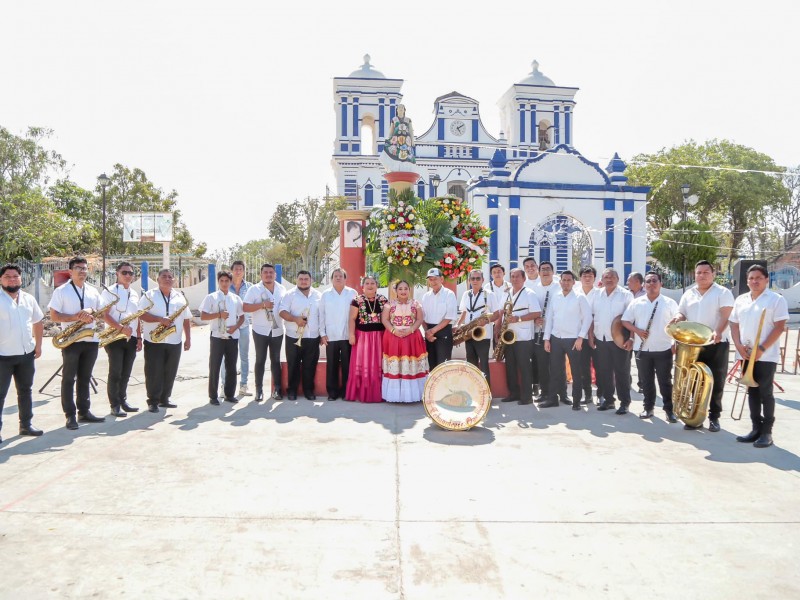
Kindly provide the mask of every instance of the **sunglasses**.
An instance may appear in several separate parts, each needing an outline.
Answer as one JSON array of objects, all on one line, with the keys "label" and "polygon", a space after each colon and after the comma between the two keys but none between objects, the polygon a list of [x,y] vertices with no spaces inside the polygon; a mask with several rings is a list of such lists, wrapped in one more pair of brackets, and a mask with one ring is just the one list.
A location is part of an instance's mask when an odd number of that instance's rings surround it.
[{"label": "sunglasses", "polygon": [[131,276],[135,275],[133,271],[129,271],[125,270],[127,271],[120,271],[121,276],[122,275]]}]

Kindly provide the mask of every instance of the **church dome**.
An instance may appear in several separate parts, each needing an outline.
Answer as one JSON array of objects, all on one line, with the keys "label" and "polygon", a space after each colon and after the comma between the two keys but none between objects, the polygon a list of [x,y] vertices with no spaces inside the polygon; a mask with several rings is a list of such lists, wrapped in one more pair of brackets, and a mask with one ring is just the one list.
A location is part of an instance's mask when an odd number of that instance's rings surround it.
[{"label": "church dome", "polygon": [[520,84],[546,86],[551,86],[555,87],[556,85],[551,79],[539,71],[539,63],[535,59],[532,64],[532,71],[525,79],[519,82]]},{"label": "church dome", "polygon": [[358,69],[352,72],[349,76],[351,78],[386,79],[383,73],[373,68],[370,62],[371,58],[369,54],[365,54],[364,57],[364,64]]}]

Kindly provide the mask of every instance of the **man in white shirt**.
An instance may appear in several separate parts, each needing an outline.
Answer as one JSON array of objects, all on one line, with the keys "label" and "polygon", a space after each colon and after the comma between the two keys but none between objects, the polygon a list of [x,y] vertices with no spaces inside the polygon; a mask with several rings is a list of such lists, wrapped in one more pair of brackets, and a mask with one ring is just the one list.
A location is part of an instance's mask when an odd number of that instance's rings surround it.
[{"label": "man in white shirt", "polygon": [[[594,351],[587,338],[586,343],[583,343],[581,353],[581,377],[583,389],[583,398],[582,403],[590,404],[592,397],[592,367]],[[585,296],[591,309],[592,301],[592,293],[596,290],[595,283],[597,273],[595,268],[591,266],[585,266],[581,268],[579,276],[580,280],[580,285],[572,288],[576,294]]]},{"label": "man in white shirt", "polygon": [[[528,289],[533,290],[536,285],[540,283],[539,268],[536,260],[532,257],[526,257],[523,261],[523,268],[526,276],[524,284]],[[529,360],[532,373],[532,377],[533,393],[534,397],[544,397],[540,384],[540,367],[538,363],[537,354],[534,347],[535,342],[530,345],[531,355]],[[536,332],[535,324],[532,325],[534,335]],[[540,307],[542,306],[540,299],[539,301]]]},{"label": "man in white shirt", "polygon": [[[250,316],[245,313],[245,320],[239,331],[239,338],[238,361],[240,364],[239,391],[238,396],[241,397],[252,395],[248,390],[249,362],[250,332]],[[231,265],[231,272],[233,276],[233,280],[231,284],[230,291],[235,294],[241,299],[243,303],[248,291],[254,284],[244,279],[246,267],[245,261],[239,260],[234,260]],[[226,366],[223,361],[220,378],[224,387],[226,378]]]},{"label": "man in white shirt", "polygon": [[453,343],[452,338],[452,323],[458,318],[458,303],[454,293],[443,286],[443,277],[439,268],[430,268],[427,274],[428,285],[431,289],[424,294],[421,302],[423,310],[424,320],[423,327],[425,331],[426,347],[429,365],[431,371],[438,365],[451,359]]},{"label": "man in white shirt", "polygon": [[332,287],[322,293],[319,307],[320,331],[322,345],[326,346],[326,384],[329,402],[344,397],[347,386],[350,364],[351,346],[349,342],[349,319],[351,304],[357,294],[355,290],[345,285],[347,276],[346,271],[341,267],[333,270],[331,277]]},{"label": "man in white shirt", "polygon": [[269,354],[272,385],[271,399],[280,400],[283,395],[281,387],[281,348],[283,340],[283,322],[278,313],[281,300],[286,293],[285,287],[275,281],[276,274],[273,264],[266,263],[261,266],[261,281],[247,290],[244,302],[244,311],[251,315],[254,345],[256,353],[254,369],[255,386],[256,388],[255,399],[258,403],[263,400],[263,383],[267,354]]},{"label": "man in white shirt", "polygon": [[539,279],[539,268],[534,257],[526,257],[523,261],[523,268],[526,276],[525,281],[525,286],[532,289],[532,287]]},{"label": "man in white shirt", "polygon": [[[714,382],[709,404],[709,432],[720,432],[719,418],[722,412],[722,400],[729,359],[729,344],[728,321],[735,302],[730,290],[714,282],[715,268],[709,261],[701,260],[695,266],[695,285],[687,290],[681,298],[673,322],[686,321],[697,322],[714,329],[714,342],[702,348],[697,360],[707,365],[713,374]],[[696,427],[685,424],[684,429],[702,429],[702,424]]]},{"label": "man in white shirt", "polygon": [[633,334],[634,350],[637,354],[637,362],[644,395],[644,409],[639,417],[643,419],[653,418],[656,396],[656,378],[667,420],[671,423],[677,423],[677,418],[674,413],[672,399],[673,394],[672,377],[673,354],[672,350],[673,340],[665,331],[665,327],[671,322],[678,309],[677,304],[670,298],[661,294],[661,275],[655,272],[651,272],[646,275],[644,285],[645,295],[633,300],[626,309],[622,318],[622,325]]},{"label": "man in white shirt", "polygon": [[544,350],[550,355],[550,376],[549,395],[545,402],[539,404],[540,408],[558,407],[559,397],[563,400],[567,398],[566,379],[566,361],[568,357],[573,378],[572,389],[572,410],[580,410],[583,389],[580,362],[581,351],[592,321],[591,308],[585,296],[576,294],[573,289],[575,282],[574,273],[568,270],[561,273],[560,282],[561,291],[554,294],[550,300],[550,314],[545,324],[544,339]]},{"label": "man in white shirt", "polygon": [[298,387],[301,382],[306,400],[316,400],[315,389],[315,376],[320,354],[319,305],[321,297],[320,292],[312,288],[312,278],[309,271],[303,270],[298,272],[295,288],[282,297],[279,315],[284,321],[286,332],[286,352],[288,375],[288,400],[296,400]]},{"label": "man in white shirt", "polygon": [[111,408],[111,415],[124,418],[130,412],[136,412],[140,409],[127,404],[127,389],[136,355],[143,347],[139,320],[135,319],[124,326],[123,321],[138,311],[139,294],[130,287],[134,274],[133,264],[121,261],[116,268],[116,282],[111,291],[105,289],[101,295],[101,307],[113,300],[112,292],[120,299],[104,316],[106,326],[114,335],[123,334],[128,337],[108,344],[104,346],[108,359],[107,393]]},{"label": "man in white shirt", "polygon": [[486,286],[487,291],[495,296],[498,306],[502,306],[507,296],[508,291],[511,289],[509,282],[504,279],[505,275],[505,269],[503,265],[499,264],[493,264],[490,270],[491,279]]},{"label": "man in white shirt", "polygon": [[[177,408],[170,400],[182,353],[181,342],[185,352],[191,349],[191,316],[187,300],[183,294],[173,289],[174,275],[170,269],[161,269],[157,276],[158,287],[143,294],[139,304],[139,309],[150,308],[141,317],[145,364],[144,365],[148,410],[152,413],[159,413],[159,407],[168,408]],[[165,337],[154,340],[152,335],[160,329],[164,331]]]},{"label": "man in white shirt", "polygon": [[479,270],[475,269],[469,273],[468,280],[470,287],[463,295],[459,308],[461,312],[458,322],[459,326],[469,324],[487,313],[490,315],[490,321],[484,326],[485,336],[482,340],[475,340],[470,337],[465,342],[466,357],[468,362],[480,368],[486,378],[487,383],[491,384],[491,379],[488,361],[491,341],[493,337],[493,323],[500,315],[496,295],[483,288],[484,274]]},{"label": "man in white shirt", "polygon": [[42,352],[43,314],[34,297],[21,290],[21,268],[15,264],[5,264],[0,270],[0,346],[0,429],[2,425],[2,411],[12,378],[16,386],[19,423],[19,434],[23,436],[40,436],[44,432],[32,425],[32,389],[35,370],[35,359],[40,358]]},{"label": "man in white shirt", "polygon": [[[66,417],[66,428],[72,430],[78,429],[78,422],[105,422],[105,417],[97,417],[90,412],[90,387],[93,368],[97,358],[99,341],[96,332],[72,343],[62,349],[62,367],[61,396],[62,408]],[[86,258],[74,257],[69,261],[70,281],[55,289],[49,305],[51,320],[61,324],[62,330],[79,321],[85,324],[79,332],[96,328],[95,316],[101,307],[100,302],[100,294],[92,287],[86,284],[88,268]],[[73,391],[76,387],[77,378],[77,404],[74,398]]]},{"label": "man in white shirt", "polygon": [[550,367],[551,361],[550,354],[545,351],[544,343],[544,330],[546,322],[550,315],[550,304],[555,295],[561,293],[561,287],[558,281],[554,280],[554,265],[548,261],[542,261],[538,268],[539,277],[530,288],[535,294],[541,309],[541,316],[534,320],[533,331],[533,350],[534,358],[533,363],[536,367],[533,378],[534,386],[534,396],[540,391],[540,401],[546,403],[550,397]]},{"label": "man in white shirt", "polygon": [[603,288],[593,292],[592,300],[593,320],[593,332],[590,336],[590,343],[594,343],[596,350],[595,356],[597,360],[596,374],[598,385],[598,393],[604,399],[598,410],[610,410],[615,408],[615,390],[620,399],[621,406],[616,412],[621,415],[627,414],[630,401],[630,368],[632,340],[626,341],[623,348],[618,347],[612,339],[612,323],[616,317],[620,317],[632,300],[632,294],[619,286],[619,276],[616,270],[607,267],[601,278]]},{"label": "man in white shirt", "polygon": [[503,402],[517,401],[521,404],[532,404],[532,372],[530,368],[530,358],[532,354],[532,329],[533,321],[541,315],[541,309],[535,294],[525,286],[525,273],[522,269],[516,268],[510,271],[510,277],[512,289],[508,292],[506,302],[510,301],[513,307],[511,316],[508,320],[508,330],[513,331],[516,336],[515,343],[505,346],[506,379],[510,394]]},{"label": "man in white shirt", "polygon": [[[632,294],[634,300],[645,295],[644,280],[644,276],[638,272],[633,272],[629,274],[626,282],[628,291]],[[642,369],[639,363],[638,353],[634,352],[633,356],[637,369],[637,389],[639,393],[643,393],[642,381],[640,373]]]},{"label": "man in white shirt", "polygon": [[[221,364],[225,361],[227,373],[234,374],[236,370],[236,365],[239,347],[240,330],[245,321],[242,299],[230,290],[234,274],[228,271],[222,270],[217,273],[218,290],[206,296],[200,306],[202,321],[211,321],[210,334],[209,379],[208,391],[211,405],[220,405],[218,395]],[[235,377],[228,377],[224,382],[224,401],[237,403]]]},{"label": "man in white shirt", "polygon": [[[751,443],[759,449],[773,445],[772,432],[775,416],[775,401],[773,393],[774,376],[779,358],[779,339],[789,318],[787,302],[784,297],[769,290],[769,275],[767,269],[761,265],[751,265],[747,272],[747,282],[750,292],[740,295],[736,300],[730,316],[731,338],[736,348],[738,356],[743,360],[742,373],[746,372],[750,360],[754,360],[753,377],[758,387],[747,387],[750,415],[753,428],[749,434],[735,438],[738,442]],[[758,330],[763,315],[764,319],[760,334]]]}]

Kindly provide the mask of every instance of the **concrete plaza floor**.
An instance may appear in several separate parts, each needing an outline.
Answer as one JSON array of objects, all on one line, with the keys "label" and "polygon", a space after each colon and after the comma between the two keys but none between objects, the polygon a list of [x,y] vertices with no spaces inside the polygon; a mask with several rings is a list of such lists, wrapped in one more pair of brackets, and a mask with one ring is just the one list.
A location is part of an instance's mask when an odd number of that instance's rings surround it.
[{"label": "concrete plaza floor", "polygon": [[[426,418],[420,404],[401,406],[301,400],[257,403],[249,396],[236,405],[212,406],[207,403],[208,329],[194,328],[193,348],[183,355],[173,398],[179,407],[156,415],[146,412],[66,431],[55,380],[43,394],[35,393],[35,424],[46,431],[42,438],[19,438],[13,387],[5,406],[0,464],[0,598],[345,598],[349,599],[578,598],[799,598],[797,559],[800,548],[800,378],[780,373],[774,448],[759,450],[733,439],[750,428],[747,416],[739,423],[724,415],[721,432],[689,431],[667,423],[659,411],[651,422],[637,419],[642,397],[634,394],[633,413],[623,417],[594,410],[544,409],[495,402],[483,427],[460,433],[441,431]],[[37,363],[36,390],[60,364],[60,355],[46,339],[45,356]],[[107,414],[105,391],[106,358],[102,351],[95,372],[101,391],[92,397],[94,414]],[[146,406],[140,355],[129,395],[132,405]],[[734,386],[728,386],[726,408],[730,407]]]}]

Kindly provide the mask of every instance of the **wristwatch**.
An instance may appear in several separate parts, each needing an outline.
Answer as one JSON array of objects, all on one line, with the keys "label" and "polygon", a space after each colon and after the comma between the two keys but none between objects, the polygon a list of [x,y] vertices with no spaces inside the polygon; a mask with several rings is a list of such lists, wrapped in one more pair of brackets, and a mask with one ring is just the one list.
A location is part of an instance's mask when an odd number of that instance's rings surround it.
[{"label": "wristwatch", "polygon": [[758,349],[765,353],[766,349],[767,348],[763,347],[765,346],[760,344],[758,347]]}]

